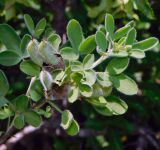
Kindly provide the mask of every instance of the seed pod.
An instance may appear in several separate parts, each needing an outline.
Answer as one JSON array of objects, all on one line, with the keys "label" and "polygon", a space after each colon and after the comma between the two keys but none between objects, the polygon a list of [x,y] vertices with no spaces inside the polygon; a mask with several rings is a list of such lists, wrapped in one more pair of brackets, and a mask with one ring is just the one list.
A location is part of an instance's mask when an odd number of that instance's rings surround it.
[{"label": "seed pod", "polygon": [[39,52],[40,54],[43,58],[46,63],[54,65],[58,64],[59,60],[56,55],[56,51],[49,42],[45,41],[42,41],[39,45]]},{"label": "seed pod", "polygon": [[38,48],[38,41],[34,39],[35,40],[31,40],[28,45],[27,48],[27,50],[29,54],[32,61],[37,64],[37,65],[42,66],[43,62],[43,60],[41,56],[39,55]]},{"label": "seed pod", "polygon": [[43,71],[40,72],[40,77],[39,75],[40,81],[41,83],[44,88],[45,91],[47,91],[51,90],[53,81],[53,79],[51,75],[48,71],[43,70]]}]

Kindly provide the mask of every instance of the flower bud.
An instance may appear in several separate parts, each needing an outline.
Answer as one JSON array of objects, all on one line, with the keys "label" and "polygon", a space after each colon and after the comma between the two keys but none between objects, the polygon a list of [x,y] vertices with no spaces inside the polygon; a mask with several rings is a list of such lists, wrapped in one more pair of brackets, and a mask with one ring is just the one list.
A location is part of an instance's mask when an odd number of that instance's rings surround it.
[{"label": "flower bud", "polygon": [[53,81],[52,75],[47,71],[44,70],[40,72],[40,77],[39,75],[40,81],[41,83],[44,88],[45,91],[51,90]]},{"label": "flower bud", "polygon": [[42,41],[39,45],[39,52],[40,54],[43,58],[46,63],[54,65],[58,64],[58,60],[55,54],[56,52],[56,51],[49,42],[45,41]]},{"label": "flower bud", "polygon": [[37,65],[42,66],[43,62],[43,60],[41,56],[39,55],[38,48],[38,41],[34,39],[35,40],[31,40],[28,45],[27,48],[27,50],[29,54],[32,61],[37,64]]}]

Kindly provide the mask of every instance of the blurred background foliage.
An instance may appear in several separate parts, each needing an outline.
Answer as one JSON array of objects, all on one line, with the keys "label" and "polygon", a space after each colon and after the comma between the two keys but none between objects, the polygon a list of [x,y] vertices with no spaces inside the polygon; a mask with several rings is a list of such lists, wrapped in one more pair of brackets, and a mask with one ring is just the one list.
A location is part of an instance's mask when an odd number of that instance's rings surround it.
[{"label": "blurred background foliage", "polygon": [[[101,134],[85,138],[71,137],[73,138],[65,137],[56,137],[52,139],[52,145],[55,150],[76,150],[80,149],[93,150],[124,150],[122,149],[131,150],[160,150],[160,140],[160,83],[160,45],[152,51],[148,52],[146,58],[141,61],[132,60],[126,74],[127,74],[136,80],[139,86],[139,91],[138,95],[128,97],[121,95],[129,106],[128,112],[122,116],[106,117],[98,115],[90,106],[85,103],[74,103],[70,108],[82,127],[93,129],[101,132]],[[47,28],[51,27],[65,39],[66,27],[67,22],[72,18],[77,19],[83,27],[85,36],[86,35],[93,33],[95,29],[99,27],[104,19],[105,12],[111,13],[116,19],[117,28],[122,26],[129,21],[135,20],[136,29],[138,30],[138,39],[141,40],[147,37],[152,36],[160,37],[160,19],[159,15],[160,3],[158,0],[0,0],[0,23],[7,23],[14,27],[21,37],[27,30],[24,24],[23,14],[27,13],[31,15],[36,22],[44,16],[48,21]],[[0,66],[7,76],[12,86],[10,90],[10,95],[18,95],[25,92],[28,81],[22,73],[21,75],[18,66],[6,68]],[[108,63],[106,62],[99,67],[99,69],[103,68]],[[1,44],[0,50],[6,48]],[[114,91],[115,95],[116,91]]]}]

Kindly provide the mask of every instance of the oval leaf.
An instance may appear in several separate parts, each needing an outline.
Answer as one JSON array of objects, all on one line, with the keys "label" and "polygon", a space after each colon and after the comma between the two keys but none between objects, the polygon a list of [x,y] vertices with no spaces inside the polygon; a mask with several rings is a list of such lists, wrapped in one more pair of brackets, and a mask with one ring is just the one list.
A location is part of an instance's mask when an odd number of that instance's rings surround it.
[{"label": "oval leaf", "polygon": [[77,121],[75,120],[73,120],[70,126],[66,131],[68,135],[72,136],[76,136],[74,135],[78,134],[79,130],[79,126]]},{"label": "oval leaf", "polygon": [[133,27],[128,33],[126,39],[126,43],[124,44],[128,45],[132,45],[134,42],[136,38],[136,31]]},{"label": "oval leaf", "polygon": [[114,19],[112,15],[110,14],[106,14],[105,21],[105,28],[107,32],[108,32],[111,39],[113,38],[114,31],[115,27]]},{"label": "oval leaf", "polygon": [[156,38],[154,37],[150,37],[152,38],[149,38],[145,40],[135,43],[132,48],[135,49],[139,49],[143,51],[146,51],[151,49],[155,47],[155,45],[156,47],[159,42],[160,41]]},{"label": "oval leaf", "polygon": [[97,31],[96,34],[96,42],[99,48],[104,52],[105,52],[108,46],[108,43],[106,39],[105,34],[101,31]]},{"label": "oval leaf", "polygon": [[87,70],[91,68],[93,64],[95,59],[94,54],[89,54],[84,58],[83,63],[84,70]]},{"label": "oval leaf", "polygon": [[69,110],[66,110],[62,112],[61,120],[61,124],[62,128],[66,130],[67,129],[69,128],[71,124],[73,119],[73,115],[72,114]]},{"label": "oval leaf", "polygon": [[79,55],[75,53],[74,49],[69,47],[64,47],[66,48],[62,48],[60,51],[61,54],[63,59],[68,60],[77,60],[79,56]]},{"label": "oval leaf", "polygon": [[41,119],[40,114],[39,116],[36,112],[32,111],[28,111],[24,113],[24,117],[26,122],[31,125],[35,127],[38,127],[41,123]]},{"label": "oval leaf", "polygon": [[29,60],[24,60],[20,65],[20,70],[26,74],[32,76],[39,76],[40,71],[40,67],[33,62]]},{"label": "oval leaf", "polygon": [[0,52],[0,64],[4,66],[12,66],[17,64],[21,61],[21,57],[16,53],[13,51],[7,51],[9,50]]},{"label": "oval leaf", "polygon": [[129,58],[125,57],[126,58],[115,58],[110,61],[106,68],[106,70],[109,74],[113,75],[122,73],[128,66],[129,62]]},{"label": "oval leaf", "polygon": [[0,24],[0,41],[5,45],[7,49],[17,52],[19,54],[21,54],[20,45],[21,41],[20,38],[12,27],[6,24]]},{"label": "oval leaf", "polygon": [[138,90],[137,84],[132,79],[127,76],[123,74],[119,74],[121,75],[113,76],[111,77],[111,81],[112,81],[115,88],[120,92],[127,95],[132,95],[137,94]]},{"label": "oval leaf", "polygon": [[34,35],[34,30],[35,26],[34,28],[34,23],[30,15],[26,14],[24,16],[24,20],[29,32],[33,35]]},{"label": "oval leaf", "polygon": [[79,50],[81,54],[88,54],[92,52],[96,47],[95,37],[96,36],[92,35],[90,36],[83,41],[82,42],[80,45]]},{"label": "oval leaf", "polygon": [[83,39],[83,35],[81,26],[78,21],[77,21],[73,19],[68,23],[67,28],[67,34],[69,39],[71,43],[73,48],[78,52],[78,50],[79,46]]},{"label": "oval leaf", "polygon": [[7,79],[3,71],[1,69],[0,71],[0,97],[3,96],[5,96],[7,93],[9,89],[9,84]]}]

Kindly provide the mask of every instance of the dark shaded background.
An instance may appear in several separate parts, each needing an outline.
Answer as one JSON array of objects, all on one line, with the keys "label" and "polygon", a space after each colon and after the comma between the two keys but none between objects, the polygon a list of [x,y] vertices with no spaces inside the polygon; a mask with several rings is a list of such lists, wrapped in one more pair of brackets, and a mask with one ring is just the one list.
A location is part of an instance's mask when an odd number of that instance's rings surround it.
[{"label": "dark shaded background", "polygon": [[[48,128],[46,133],[42,130],[38,130],[27,135],[23,139],[12,145],[10,149],[17,150],[79,150],[124,150],[160,150],[160,79],[160,45],[155,49],[147,53],[146,58],[141,61],[132,60],[126,73],[138,82],[139,88],[139,94],[131,97],[121,95],[114,90],[114,93],[121,96],[129,106],[128,112],[122,116],[106,117],[98,115],[87,103],[77,102],[69,107],[80,124],[82,128],[90,129],[85,132],[84,136],[80,136],[70,137],[62,133],[58,135],[55,132],[56,125],[58,124],[58,116],[53,116],[49,122],[44,123],[43,129]],[[94,32],[97,25],[101,24],[104,18],[106,12],[113,14],[116,19],[117,28],[122,26],[127,22],[131,20],[136,20],[136,28],[138,32],[138,39],[140,40],[152,36],[159,38],[160,28],[159,26],[160,22],[160,0],[150,0],[152,1],[144,0],[36,0],[0,0],[0,23],[6,22],[15,28],[18,33],[22,36],[23,34],[28,32],[24,24],[23,14],[27,13],[31,15],[36,23],[44,16],[48,22],[47,27],[53,27],[55,31],[63,37],[65,35],[67,22],[72,18],[77,19],[80,23],[86,36]],[[25,92],[29,82],[24,74],[20,73],[19,66],[9,67],[8,68],[1,66],[0,67],[6,74],[9,80],[11,87],[9,94],[11,98],[17,95],[19,95]],[[99,69],[100,69],[107,65],[105,63],[101,65]],[[1,127],[4,127],[1,122]]]}]

